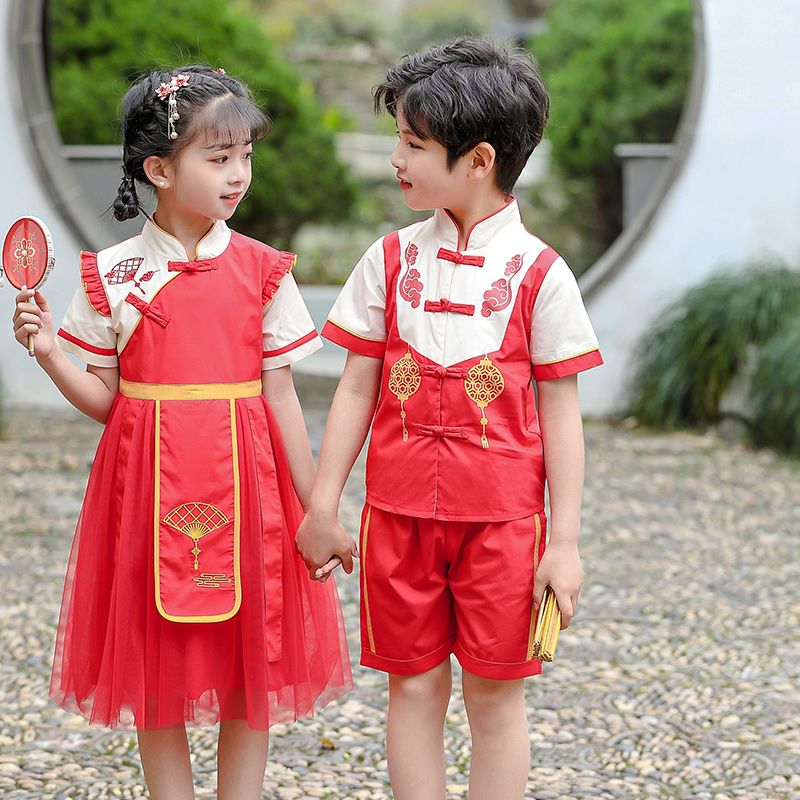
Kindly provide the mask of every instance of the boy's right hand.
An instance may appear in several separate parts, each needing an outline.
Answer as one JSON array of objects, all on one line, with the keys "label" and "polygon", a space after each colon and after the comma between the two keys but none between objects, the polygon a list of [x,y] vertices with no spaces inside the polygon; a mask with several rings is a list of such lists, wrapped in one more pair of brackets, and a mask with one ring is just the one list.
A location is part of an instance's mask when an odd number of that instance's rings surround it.
[{"label": "boy's right hand", "polygon": [[345,530],[335,514],[330,514],[312,509],[308,513],[299,527],[296,536],[296,548],[306,564],[312,579],[320,579],[323,575],[317,575],[317,571],[325,567],[324,575],[328,575],[336,565],[334,559],[338,556],[346,573],[351,573],[353,569],[353,558],[357,556],[357,549],[355,541]]},{"label": "boy's right hand", "polygon": [[41,292],[30,289],[24,289],[16,296],[16,307],[13,317],[14,334],[17,341],[27,349],[29,334],[33,334],[34,352],[37,359],[46,358],[50,355],[55,345],[52,317],[46,298]]}]

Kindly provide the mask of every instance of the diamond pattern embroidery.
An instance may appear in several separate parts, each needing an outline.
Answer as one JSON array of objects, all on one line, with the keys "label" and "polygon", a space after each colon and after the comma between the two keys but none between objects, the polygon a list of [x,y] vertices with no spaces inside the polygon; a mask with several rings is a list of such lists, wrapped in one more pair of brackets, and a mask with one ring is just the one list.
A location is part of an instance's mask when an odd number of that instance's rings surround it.
[{"label": "diamond pattern embroidery", "polygon": [[144,259],[143,257],[136,257],[127,259],[117,263],[105,276],[111,286],[123,284],[132,281],[135,287],[144,293],[141,283],[149,281],[156,274],[155,271],[148,271],[137,280],[135,276]]},{"label": "diamond pattern embroidery", "polygon": [[118,285],[133,280],[136,272],[141,265],[144,259],[140,257],[126,259],[117,263],[105,276],[108,281],[109,285]]}]

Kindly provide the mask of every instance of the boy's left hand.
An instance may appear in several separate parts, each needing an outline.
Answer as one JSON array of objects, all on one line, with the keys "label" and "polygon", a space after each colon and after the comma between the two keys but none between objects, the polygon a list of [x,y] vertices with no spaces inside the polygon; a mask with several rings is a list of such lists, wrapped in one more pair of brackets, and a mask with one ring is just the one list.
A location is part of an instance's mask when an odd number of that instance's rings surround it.
[{"label": "boy's left hand", "polygon": [[577,543],[563,542],[550,542],[547,547],[535,575],[534,590],[534,604],[536,613],[542,601],[545,588],[550,585],[555,593],[562,619],[561,630],[566,629],[571,622],[576,611],[583,578],[583,572]]}]

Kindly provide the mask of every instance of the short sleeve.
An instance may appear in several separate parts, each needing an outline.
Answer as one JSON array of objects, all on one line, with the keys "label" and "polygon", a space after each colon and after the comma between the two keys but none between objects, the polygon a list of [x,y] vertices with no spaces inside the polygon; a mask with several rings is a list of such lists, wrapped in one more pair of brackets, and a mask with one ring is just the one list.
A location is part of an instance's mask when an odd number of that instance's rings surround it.
[{"label": "short sleeve", "polygon": [[97,311],[89,301],[84,287],[77,290],[68,308],[58,333],[62,349],[77,356],[90,365],[101,367],[118,367],[117,334],[111,326],[111,317]]},{"label": "short sleeve", "polygon": [[363,255],[346,282],[332,308],[322,332],[325,338],[353,352],[376,358],[384,358],[387,334],[385,313],[386,299],[386,278],[383,251],[383,239],[378,239]]},{"label": "short sleeve", "polygon": [[280,283],[269,301],[264,308],[262,329],[263,337],[263,355],[262,370],[268,370],[292,364],[311,354],[322,347],[322,343],[292,273],[288,272],[280,278]]},{"label": "short sleeve", "polygon": [[536,298],[532,316],[530,345],[534,379],[539,381],[565,377],[599,365],[603,363],[596,337],[584,305],[576,279],[563,258],[558,258],[547,271]]}]

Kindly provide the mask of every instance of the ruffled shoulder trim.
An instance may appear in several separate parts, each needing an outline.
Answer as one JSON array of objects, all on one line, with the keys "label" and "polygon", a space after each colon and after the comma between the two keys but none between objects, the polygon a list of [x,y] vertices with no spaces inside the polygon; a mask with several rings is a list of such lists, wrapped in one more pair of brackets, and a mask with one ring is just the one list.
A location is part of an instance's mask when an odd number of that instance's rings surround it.
[{"label": "ruffled shoulder trim", "polygon": [[101,315],[111,317],[111,311],[107,296],[99,272],[96,253],[83,251],[80,254],[80,261],[81,277],[86,296],[91,306]]},{"label": "ruffled shoulder trim", "polygon": [[277,258],[272,265],[271,270],[268,270],[262,292],[262,305],[266,305],[271,300],[278,288],[282,280],[292,269],[296,262],[297,256],[293,253],[285,251],[278,251]]}]

